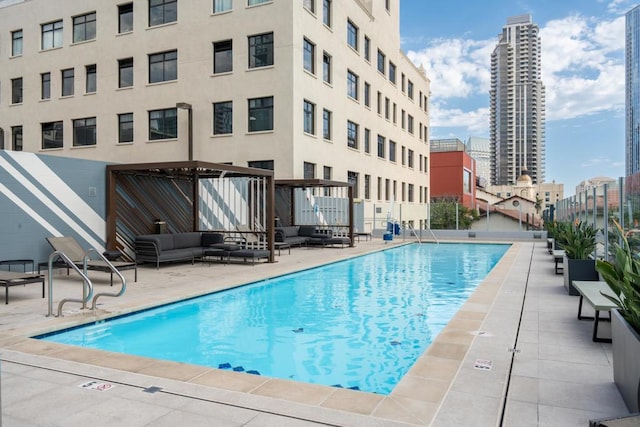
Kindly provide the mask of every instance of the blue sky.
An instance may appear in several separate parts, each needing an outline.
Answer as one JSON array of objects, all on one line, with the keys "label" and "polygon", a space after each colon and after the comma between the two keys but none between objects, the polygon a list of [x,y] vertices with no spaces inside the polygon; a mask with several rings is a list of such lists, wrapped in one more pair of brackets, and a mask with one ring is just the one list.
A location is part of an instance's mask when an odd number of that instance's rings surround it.
[{"label": "blue sky", "polygon": [[431,138],[459,138],[465,142],[469,136],[489,137],[489,113],[490,55],[509,16],[530,13],[540,29],[542,48],[542,78],[546,88],[546,181],[563,183],[566,196],[575,194],[575,187],[580,181],[598,176],[618,177],[624,175],[624,78],[625,12],[637,5],[638,1],[622,0],[536,0],[528,1],[490,0],[478,1],[448,0],[444,1],[400,0],[402,48],[415,63],[424,67],[431,82]]}]

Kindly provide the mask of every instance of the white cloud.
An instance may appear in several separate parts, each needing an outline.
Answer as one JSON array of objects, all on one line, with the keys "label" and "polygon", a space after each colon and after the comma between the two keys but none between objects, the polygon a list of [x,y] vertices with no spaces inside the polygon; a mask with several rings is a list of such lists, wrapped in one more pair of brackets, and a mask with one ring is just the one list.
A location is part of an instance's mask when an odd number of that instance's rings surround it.
[{"label": "white cloud", "polygon": [[[597,19],[578,15],[572,15],[564,18],[550,21],[540,30],[542,45],[542,78],[546,88],[546,116],[548,121],[580,117],[606,111],[624,111],[624,16]],[[488,134],[488,94],[490,86],[490,57],[498,38],[487,40],[473,40],[456,38],[431,40],[425,48],[407,53],[408,57],[418,66],[422,65],[431,81],[431,123],[433,127],[457,127],[466,129],[469,134]],[[486,96],[486,109],[469,102],[470,108],[460,107],[462,101],[469,100],[480,95]],[[625,7],[629,0],[613,0],[608,3],[609,10]]]}]

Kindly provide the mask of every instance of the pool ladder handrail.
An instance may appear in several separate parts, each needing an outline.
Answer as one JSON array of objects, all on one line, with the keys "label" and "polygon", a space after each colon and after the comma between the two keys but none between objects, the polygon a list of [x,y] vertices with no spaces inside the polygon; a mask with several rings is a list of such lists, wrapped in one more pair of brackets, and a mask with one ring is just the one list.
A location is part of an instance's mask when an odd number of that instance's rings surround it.
[{"label": "pool ladder handrail", "polygon": [[58,313],[55,317],[62,317],[62,308],[65,302],[78,302],[82,304],[82,308],[86,309],[86,304],[91,298],[93,294],[93,285],[86,273],[87,269],[87,256],[83,257],[83,261],[84,271],[80,270],[76,264],[62,251],[55,251],[49,256],[48,263],[48,293],[49,297],[48,304],[48,312],[47,317],[53,316],[53,260],[57,257],[63,260],[67,266],[77,272],[83,278],[83,295],[82,299],[67,298],[60,301],[58,308]]},{"label": "pool ladder handrail", "polygon": [[418,234],[412,224],[408,223],[407,222],[406,229],[407,227],[414,236],[415,236],[418,241],[419,244],[422,244],[422,242]]},{"label": "pool ladder handrail", "polygon": [[98,293],[93,297],[91,309],[94,310],[96,307],[98,298],[103,296],[116,297],[120,297],[125,293],[126,289],[126,280],[121,272],[101,253],[94,248],[89,248],[85,253],[84,259],[85,269],[86,273],[86,261],[88,258],[90,253],[94,253],[98,255],[107,265],[111,271],[117,275],[120,279],[121,283],[121,288],[119,292],[115,293],[110,293],[106,292]]}]

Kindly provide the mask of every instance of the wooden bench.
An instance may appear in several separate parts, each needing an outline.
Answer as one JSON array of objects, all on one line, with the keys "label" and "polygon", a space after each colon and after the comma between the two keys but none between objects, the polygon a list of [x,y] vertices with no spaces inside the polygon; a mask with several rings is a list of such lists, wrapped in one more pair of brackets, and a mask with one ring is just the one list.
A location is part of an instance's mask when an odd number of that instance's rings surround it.
[{"label": "wooden bench", "polygon": [[[593,342],[611,342],[611,338],[602,338],[598,337],[598,329],[599,321],[611,321],[610,309],[618,307],[614,303],[600,293],[603,292],[609,295],[614,296],[613,292],[606,282],[602,281],[572,281],[573,285],[580,295],[578,311],[578,320],[594,320],[593,337]],[[595,311],[594,317],[582,315],[582,308],[584,298],[593,308]],[[609,313],[609,318],[600,318],[600,311],[605,311]]]},{"label": "wooden bench", "polygon": [[555,274],[559,274],[563,273],[563,261],[565,253],[565,251],[563,250],[553,250],[552,255],[554,259],[555,267]]}]

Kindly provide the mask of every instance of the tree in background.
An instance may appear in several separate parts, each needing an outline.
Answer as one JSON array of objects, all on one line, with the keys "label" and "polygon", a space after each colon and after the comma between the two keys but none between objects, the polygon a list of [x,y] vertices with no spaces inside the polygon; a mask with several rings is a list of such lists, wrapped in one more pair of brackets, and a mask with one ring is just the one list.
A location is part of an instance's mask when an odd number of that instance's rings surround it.
[{"label": "tree in background", "polygon": [[457,204],[458,225],[458,229],[469,229],[474,220],[478,220],[478,214],[476,210],[470,209],[459,203],[458,197],[453,196],[447,196],[432,199],[430,208],[431,216],[431,229],[456,229],[456,206]]}]

